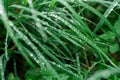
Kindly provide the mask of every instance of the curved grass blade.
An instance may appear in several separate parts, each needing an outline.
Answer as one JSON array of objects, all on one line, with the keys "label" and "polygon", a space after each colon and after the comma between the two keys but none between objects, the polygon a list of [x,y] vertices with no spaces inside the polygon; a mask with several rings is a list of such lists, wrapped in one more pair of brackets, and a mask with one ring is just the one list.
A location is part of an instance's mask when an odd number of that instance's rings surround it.
[{"label": "curved grass blade", "polygon": [[[120,1],[120,0],[114,0],[110,6],[109,8],[108,6],[108,8],[103,15],[104,15],[105,18],[107,18],[114,9],[118,4]],[[101,25],[105,22],[102,20],[100,20],[97,25],[95,29],[94,28],[94,32],[96,32],[103,26]]]},{"label": "curved grass blade", "polygon": [[55,6],[56,2],[56,0],[52,0],[51,4],[49,6],[49,11]]},{"label": "curved grass blade", "polygon": [[106,54],[96,45],[97,44],[93,42],[95,41],[92,41],[85,36],[85,35],[78,31],[80,30],[77,29],[71,24],[67,21],[62,18],[56,15],[52,15],[53,17],[58,18],[59,17],[59,20],[64,24],[67,26],[77,34],[81,39],[82,40],[83,40],[89,44],[98,51],[98,52],[100,56],[104,63],[104,60],[102,56],[104,56],[112,65],[116,67],[116,66]]},{"label": "curved grass blade", "polygon": [[0,57],[0,78],[1,80],[5,80],[5,75],[4,72],[5,74],[5,69],[7,61],[7,59],[5,62],[5,55],[3,53]]},{"label": "curved grass blade", "polygon": [[86,8],[91,11],[102,19],[109,28],[116,36],[120,37],[113,27],[112,25],[102,14],[92,7],[82,2],[79,2],[81,5],[82,6],[85,8]]}]

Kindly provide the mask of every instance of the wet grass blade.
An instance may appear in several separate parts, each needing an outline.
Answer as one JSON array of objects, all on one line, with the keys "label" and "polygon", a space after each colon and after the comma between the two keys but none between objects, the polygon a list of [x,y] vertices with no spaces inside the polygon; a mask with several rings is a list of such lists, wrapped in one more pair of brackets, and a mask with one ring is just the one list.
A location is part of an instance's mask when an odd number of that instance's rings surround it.
[{"label": "wet grass blade", "polygon": [[[120,0],[114,0],[110,6],[108,8],[103,15],[104,15],[105,18],[107,18],[114,9],[118,4]],[[96,32],[103,26],[101,25],[105,22],[102,20],[100,20],[97,25],[95,29],[94,28],[94,32]]]}]

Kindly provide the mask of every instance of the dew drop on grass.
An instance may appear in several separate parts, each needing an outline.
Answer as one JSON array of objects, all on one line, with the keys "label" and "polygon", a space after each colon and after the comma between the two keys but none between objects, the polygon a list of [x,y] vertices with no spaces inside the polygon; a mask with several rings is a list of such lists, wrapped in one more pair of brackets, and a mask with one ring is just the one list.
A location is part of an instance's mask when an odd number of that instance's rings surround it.
[{"label": "dew drop on grass", "polygon": [[0,70],[2,67],[2,61],[0,59]]},{"label": "dew drop on grass", "polygon": [[35,60],[37,61],[35,62],[39,64],[39,60]]},{"label": "dew drop on grass", "polygon": [[117,2],[113,3],[113,5],[111,7],[111,8],[108,13],[110,14],[113,10],[114,8],[118,3],[119,2]]},{"label": "dew drop on grass", "polygon": [[32,48],[35,52],[36,47],[32,47]]},{"label": "dew drop on grass", "polygon": [[71,2],[74,2],[74,0],[71,0]]},{"label": "dew drop on grass", "polygon": [[110,15],[111,11],[113,11],[113,8],[112,7],[108,13],[109,13]]},{"label": "dew drop on grass", "polygon": [[28,3],[31,4],[32,4],[32,0],[28,0]]},{"label": "dew drop on grass", "polygon": [[81,39],[78,41],[81,42]]},{"label": "dew drop on grass", "polygon": [[11,22],[8,23],[10,24],[8,25],[13,26],[13,23]]},{"label": "dew drop on grass", "polygon": [[1,72],[1,76],[4,76],[4,72]]},{"label": "dew drop on grass", "polygon": [[30,56],[33,57],[34,56],[31,52]]},{"label": "dew drop on grass", "polygon": [[40,19],[38,18],[35,20],[38,22],[40,22]]},{"label": "dew drop on grass", "polygon": [[42,14],[47,14],[44,12],[44,11],[40,13]]},{"label": "dew drop on grass", "polygon": [[0,7],[0,14],[3,14],[3,12]]},{"label": "dew drop on grass", "polygon": [[40,63],[44,66],[46,64],[44,63]]},{"label": "dew drop on grass", "polygon": [[56,63],[54,62],[51,63],[54,65],[56,65]]},{"label": "dew drop on grass", "polygon": [[76,32],[76,29],[73,29],[74,32]]},{"label": "dew drop on grass", "polygon": [[60,18],[61,17],[57,17],[58,21]]},{"label": "dew drop on grass", "polygon": [[36,58],[34,56],[33,58],[35,62],[38,62]]},{"label": "dew drop on grass", "polygon": [[[3,63],[2,58],[0,58],[0,69],[1,77],[4,77],[4,71],[2,61]],[[4,80],[4,79],[3,78],[3,80]]]},{"label": "dew drop on grass", "polygon": [[118,3],[118,2],[119,1],[115,2],[113,6],[115,7]]},{"label": "dew drop on grass", "polygon": [[31,42],[28,42],[28,45],[31,45]]},{"label": "dew drop on grass", "polygon": [[68,2],[64,1],[63,4],[66,5],[67,3]]},{"label": "dew drop on grass", "polygon": [[0,5],[0,14],[1,14],[5,13],[3,12],[3,8],[1,4]]},{"label": "dew drop on grass", "polygon": [[49,28],[45,27],[44,30],[47,30]]},{"label": "dew drop on grass", "polygon": [[75,76],[78,78],[79,76],[76,74]]},{"label": "dew drop on grass", "polygon": [[40,54],[38,54],[38,59],[42,60],[46,63],[47,62],[43,60],[45,60],[43,56]]},{"label": "dew drop on grass", "polygon": [[60,68],[62,68],[62,66],[60,65],[56,65]]},{"label": "dew drop on grass", "polygon": [[74,23],[74,21],[72,20],[69,21],[72,23]]},{"label": "dew drop on grass", "polygon": [[[34,42],[38,44],[39,43],[29,32],[28,34],[31,38],[33,41]],[[35,47],[32,48],[35,49]]]}]

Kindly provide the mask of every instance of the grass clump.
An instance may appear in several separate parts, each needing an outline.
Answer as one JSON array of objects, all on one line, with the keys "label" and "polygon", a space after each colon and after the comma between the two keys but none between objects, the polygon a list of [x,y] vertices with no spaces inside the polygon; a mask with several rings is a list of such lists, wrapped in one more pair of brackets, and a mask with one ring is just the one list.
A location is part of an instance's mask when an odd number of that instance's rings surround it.
[{"label": "grass clump", "polygon": [[0,79],[3,80],[104,80],[102,79],[111,80],[119,80],[119,61],[120,61],[119,57],[120,49],[119,45],[120,37],[120,18],[119,14],[120,6],[120,0],[107,0],[109,1],[101,0],[102,1],[94,0],[50,0],[52,1],[46,0],[6,0],[4,1],[0,0],[0,23],[1,27],[0,32],[1,30],[0,39],[0,50],[1,54],[0,59],[0,73],[1,71]]}]

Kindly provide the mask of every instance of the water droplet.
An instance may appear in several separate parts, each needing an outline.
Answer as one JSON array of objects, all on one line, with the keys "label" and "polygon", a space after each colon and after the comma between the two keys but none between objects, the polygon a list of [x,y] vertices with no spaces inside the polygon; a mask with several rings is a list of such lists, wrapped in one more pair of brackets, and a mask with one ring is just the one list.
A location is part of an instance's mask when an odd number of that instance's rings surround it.
[{"label": "water droplet", "polygon": [[73,29],[74,32],[76,32],[76,29]]},{"label": "water droplet", "polygon": [[47,30],[48,27],[45,27],[44,30]]},{"label": "water droplet", "polygon": [[58,20],[62,18],[58,17],[57,17]]},{"label": "water droplet", "polygon": [[[110,14],[112,12],[114,8],[118,3],[119,2],[115,2],[111,7],[111,8],[108,13]],[[107,16],[106,15],[106,17],[107,17]]]},{"label": "water droplet", "polygon": [[45,61],[43,60],[45,60],[44,57],[39,54],[38,55],[38,59]]},{"label": "water droplet", "polygon": [[110,14],[113,10],[113,9],[112,7],[108,13]]},{"label": "water droplet", "polygon": [[45,65],[45,63],[40,63],[43,65]]},{"label": "water droplet", "polygon": [[81,42],[81,39],[78,41]]},{"label": "water droplet", "polygon": [[35,20],[38,22],[40,22],[40,19],[38,18]]},{"label": "water droplet", "polygon": [[37,61],[35,62],[39,64],[39,60],[35,60]]},{"label": "water droplet", "polygon": [[41,12],[41,14],[46,14],[46,12]]},{"label": "water droplet", "polygon": [[0,14],[3,14],[3,12],[1,8],[0,9]]},{"label": "water droplet", "polygon": [[71,20],[69,21],[73,23],[75,21]]},{"label": "water droplet", "polygon": [[32,0],[28,0],[28,3],[31,4],[32,4]]},{"label": "water droplet", "polygon": [[33,57],[34,60],[37,64],[38,62],[38,61],[36,57]]},{"label": "water droplet", "polygon": [[1,72],[1,75],[4,76],[4,72]]},{"label": "water droplet", "polygon": [[35,48],[37,47],[32,47],[33,50],[37,49]]},{"label": "water droplet", "polygon": [[0,70],[2,66],[3,65],[0,65]]},{"label": "water droplet", "polygon": [[60,68],[61,68],[61,65],[56,65]]},{"label": "water droplet", "polygon": [[96,41],[99,41],[99,38],[96,38]]},{"label": "water droplet", "polygon": [[2,4],[0,4],[0,14],[4,14]]},{"label": "water droplet", "polygon": [[118,1],[114,3],[114,8],[118,3]]},{"label": "water droplet", "polygon": [[56,65],[56,63],[54,62],[51,63],[54,65]]},{"label": "water droplet", "polygon": [[71,2],[74,2],[74,0],[71,0]]},{"label": "water droplet", "polygon": [[80,76],[76,75],[77,78]]},{"label": "water droplet", "polygon": [[8,25],[13,26],[13,23],[11,22],[8,23],[10,24]]},{"label": "water droplet", "polygon": [[66,5],[67,4],[64,0],[63,4]]},{"label": "water droplet", "polygon": [[31,52],[30,56],[33,57],[34,56]]},{"label": "water droplet", "polygon": [[31,45],[31,42],[28,42],[28,45]]}]

